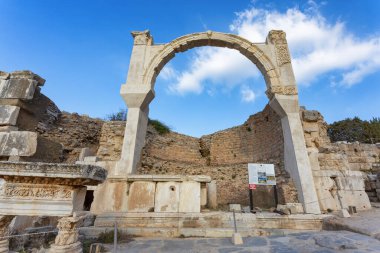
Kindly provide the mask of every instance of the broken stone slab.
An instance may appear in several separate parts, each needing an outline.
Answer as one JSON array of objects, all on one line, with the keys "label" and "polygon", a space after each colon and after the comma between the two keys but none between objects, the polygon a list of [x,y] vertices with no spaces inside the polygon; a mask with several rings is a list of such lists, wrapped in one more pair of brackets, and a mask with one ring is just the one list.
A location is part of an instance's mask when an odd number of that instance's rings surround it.
[{"label": "broken stone slab", "polygon": [[38,86],[43,86],[45,82],[45,79],[36,74],[31,71],[27,70],[22,70],[20,71],[15,71],[11,73],[10,74],[10,78],[19,79],[31,79],[37,81]]},{"label": "broken stone slab", "polygon": [[320,113],[318,111],[314,110],[305,110],[307,111],[303,111],[303,120],[309,122],[314,122],[318,121],[319,117],[320,117]]},{"label": "broken stone slab", "polygon": [[19,131],[12,131],[10,132],[0,132],[0,156],[31,156],[36,153],[37,145],[37,132]]},{"label": "broken stone slab", "polygon": [[0,80],[0,98],[7,99],[23,99],[30,100],[33,98],[38,82],[34,80],[28,79],[10,79],[6,80]]},{"label": "broken stone slab", "polygon": [[17,119],[19,114],[20,108],[16,106],[6,105],[0,105],[0,126],[15,126],[17,122]]},{"label": "broken stone slab", "polygon": [[43,182],[51,184],[80,186],[81,185],[96,185],[103,182],[107,176],[107,171],[99,166],[89,165],[50,163],[28,162],[0,162],[0,178],[4,179],[8,182],[15,180],[19,182],[28,182],[37,181],[43,178]]}]

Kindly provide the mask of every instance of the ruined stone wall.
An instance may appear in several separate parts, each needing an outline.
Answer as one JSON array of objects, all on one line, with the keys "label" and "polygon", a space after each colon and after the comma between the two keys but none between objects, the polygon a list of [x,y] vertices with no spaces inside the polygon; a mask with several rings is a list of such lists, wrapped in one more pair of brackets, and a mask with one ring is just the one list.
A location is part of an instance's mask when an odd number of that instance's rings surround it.
[{"label": "ruined stone wall", "polygon": [[[242,125],[197,138],[184,135],[173,132],[163,135],[159,135],[152,126],[148,127],[146,143],[142,153],[141,164],[137,172],[141,174],[199,175],[207,175],[217,181],[219,203],[223,204],[232,203],[240,203],[248,206],[248,180],[247,163],[274,163],[275,167],[279,189],[279,199],[281,203],[290,202],[297,202],[297,193],[294,185],[288,173],[284,170],[283,153],[283,140],[280,119],[268,105],[263,111],[252,116]],[[125,122],[106,122],[103,126],[97,156],[103,160],[119,161],[125,126]],[[258,187],[254,199],[255,203],[259,206],[266,207],[274,206],[274,195],[272,187]]]},{"label": "ruined stone wall", "polygon": [[41,132],[41,136],[53,141],[61,143],[63,147],[63,156],[61,162],[70,163],[75,163],[78,159],[82,148],[89,147],[94,154],[97,152],[99,146],[101,129],[104,121],[100,119],[96,119],[83,115],[79,115],[75,113],[71,114],[72,113],[63,112],[58,118],[56,122],[47,129]]},{"label": "ruined stone wall", "polygon": [[369,197],[373,201],[377,200],[376,185],[376,177],[374,182],[370,183],[370,179],[378,173],[379,168],[380,146],[375,144],[350,143],[344,142],[331,143],[327,133],[327,125],[320,113],[316,111],[310,111],[302,110],[301,115],[305,136],[305,140],[313,172],[315,184],[320,203],[322,210],[338,210],[342,208],[346,208],[350,205],[356,206],[359,209],[366,209],[370,208]]}]

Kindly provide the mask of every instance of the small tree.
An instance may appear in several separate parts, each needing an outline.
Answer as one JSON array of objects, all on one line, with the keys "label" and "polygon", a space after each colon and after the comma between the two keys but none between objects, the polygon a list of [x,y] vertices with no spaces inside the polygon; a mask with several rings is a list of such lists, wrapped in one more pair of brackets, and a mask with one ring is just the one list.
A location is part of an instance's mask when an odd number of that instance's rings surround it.
[{"label": "small tree", "polygon": [[118,112],[114,113],[112,113],[106,116],[106,120],[113,121],[126,121],[127,117],[127,109],[124,109],[120,108]]}]

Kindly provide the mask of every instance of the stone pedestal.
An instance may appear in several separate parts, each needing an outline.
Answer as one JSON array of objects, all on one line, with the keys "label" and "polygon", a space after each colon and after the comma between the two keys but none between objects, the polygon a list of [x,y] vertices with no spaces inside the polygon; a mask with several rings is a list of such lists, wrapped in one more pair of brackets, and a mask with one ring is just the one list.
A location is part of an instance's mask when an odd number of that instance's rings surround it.
[{"label": "stone pedestal", "polygon": [[[0,216],[0,238],[2,238],[9,235],[9,226],[14,217],[15,216]],[[0,253],[8,253],[9,251],[9,239],[7,238],[3,238],[5,239],[0,239]]]},{"label": "stone pedestal", "polygon": [[79,236],[78,229],[83,221],[83,217],[64,217],[59,220],[57,226],[58,230],[58,234],[55,239],[55,243],[51,247],[49,252],[54,253],[81,253],[83,252],[81,243],[78,240]]}]

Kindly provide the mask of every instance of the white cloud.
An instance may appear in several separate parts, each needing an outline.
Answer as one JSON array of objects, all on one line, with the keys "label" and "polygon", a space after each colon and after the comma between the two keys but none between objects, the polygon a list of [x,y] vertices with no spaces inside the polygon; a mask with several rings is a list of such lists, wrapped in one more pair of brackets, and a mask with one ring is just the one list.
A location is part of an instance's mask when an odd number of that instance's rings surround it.
[{"label": "white cloud", "polygon": [[[361,81],[364,76],[380,68],[380,64],[376,58],[380,57],[380,38],[369,38],[359,39],[347,30],[344,23],[338,22],[330,24],[317,10],[313,1],[311,7],[306,11],[302,11],[296,8],[289,9],[284,13],[253,8],[245,11],[238,14],[238,17],[230,27],[232,31],[255,42],[264,41],[267,34],[271,29],[284,30],[287,34],[287,38],[292,56],[292,62],[297,82],[302,85],[308,85],[314,81],[320,75],[336,70],[341,71],[341,79],[340,84],[349,86]],[[373,71],[368,71],[367,69],[359,66],[370,66]],[[348,78],[350,72],[352,76],[358,76],[354,78]]]},{"label": "white cloud", "polygon": [[241,89],[241,94],[243,103],[244,102],[254,102],[254,101],[256,97],[256,95],[254,91],[248,87],[247,86],[243,86]]},{"label": "white cloud", "polygon": [[[215,86],[220,86],[225,90],[229,90],[238,84],[249,78],[258,77],[259,73],[257,69],[248,59],[244,57],[238,52],[234,50],[222,48],[215,48],[208,47],[204,48],[201,48],[195,51],[195,56],[192,60],[189,66],[189,70],[180,73],[175,76],[172,76],[174,80],[173,84],[169,86],[169,90],[175,93],[184,94],[188,92],[199,93],[203,92],[205,83],[207,81]],[[172,70],[166,70],[166,65],[163,71],[168,72],[172,72]]]},{"label": "white cloud", "polygon": [[[309,0],[309,8],[304,10],[293,8],[283,12],[253,8],[238,13],[236,18],[230,26],[230,31],[254,42],[264,42],[269,30],[283,30],[287,33],[287,37],[292,57],[292,62],[297,82],[301,85],[310,85],[322,75],[334,72],[334,79],[336,84],[349,87],[360,82],[368,75],[380,69],[380,37],[368,38],[359,38],[349,31],[343,22],[329,23],[318,11],[318,5]],[[204,85],[206,81],[229,91],[237,85],[243,85],[248,78],[256,78],[261,75],[251,62],[234,50],[219,48],[201,48],[196,50],[195,56],[191,61],[187,70],[180,72],[173,71],[174,75],[167,74],[173,70],[164,70],[166,76],[170,76],[173,81],[169,88],[173,92],[180,94],[191,92],[200,94],[204,91]],[[241,87],[242,101],[254,100],[256,94]]]}]

